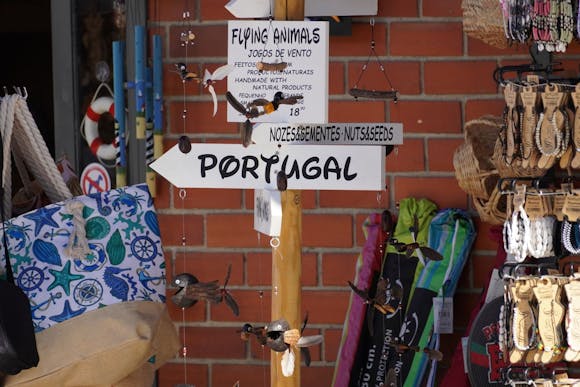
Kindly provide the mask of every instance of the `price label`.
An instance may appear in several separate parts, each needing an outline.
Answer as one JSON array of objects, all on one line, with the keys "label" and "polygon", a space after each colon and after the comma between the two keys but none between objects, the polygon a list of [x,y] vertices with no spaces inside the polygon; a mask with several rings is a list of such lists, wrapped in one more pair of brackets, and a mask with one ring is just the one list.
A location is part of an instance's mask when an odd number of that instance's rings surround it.
[{"label": "price label", "polygon": [[453,333],[453,298],[449,297],[433,297],[434,321],[434,333],[443,334],[449,334]]}]

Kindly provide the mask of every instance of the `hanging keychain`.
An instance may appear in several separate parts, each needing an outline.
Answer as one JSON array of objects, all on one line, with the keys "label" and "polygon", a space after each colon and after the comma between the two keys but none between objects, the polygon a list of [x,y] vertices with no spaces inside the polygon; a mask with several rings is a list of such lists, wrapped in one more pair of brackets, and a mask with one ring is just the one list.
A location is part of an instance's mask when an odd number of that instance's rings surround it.
[{"label": "hanging keychain", "polygon": [[[398,91],[395,90],[385,70],[385,68],[381,62],[375,50],[374,29],[375,22],[373,17],[370,22],[371,30],[370,52],[366,62],[363,66],[355,85],[349,90],[349,94],[355,98],[386,99],[392,99],[396,104],[398,97]],[[390,91],[372,90],[358,88],[358,85],[368,67],[371,57],[373,56],[391,89]]]}]

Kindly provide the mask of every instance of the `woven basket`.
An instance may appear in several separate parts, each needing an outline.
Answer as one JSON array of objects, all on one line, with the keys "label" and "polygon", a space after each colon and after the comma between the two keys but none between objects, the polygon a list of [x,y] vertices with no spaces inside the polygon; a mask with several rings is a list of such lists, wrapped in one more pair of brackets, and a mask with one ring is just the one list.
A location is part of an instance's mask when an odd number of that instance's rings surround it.
[{"label": "woven basket", "polygon": [[496,139],[494,151],[491,161],[501,178],[533,177],[540,177],[545,175],[546,170],[536,167],[522,167],[520,160],[515,160],[509,165],[503,160],[502,151],[502,147],[500,139]]},{"label": "woven basket", "polygon": [[489,199],[485,200],[480,198],[473,198],[474,207],[477,211],[482,221],[494,225],[500,225],[504,223],[507,217],[507,195],[502,195],[496,186],[490,195]]},{"label": "woven basket", "polygon": [[462,0],[463,20],[463,28],[467,35],[480,40],[492,46],[499,48],[506,48],[508,44],[504,31],[502,11],[498,0]]},{"label": "woven basket", "polygon": [[501,127],[501,119],[493,116],[484,116],[482,118],[470,121],[465,126],[465,142],[456,149],[453,158],[453,163],[457,180],[460,187],[466,192],[475,198],[488,199],[497,182],[498,177],[497,172],[490,160],[494,150],[494,145]]}]

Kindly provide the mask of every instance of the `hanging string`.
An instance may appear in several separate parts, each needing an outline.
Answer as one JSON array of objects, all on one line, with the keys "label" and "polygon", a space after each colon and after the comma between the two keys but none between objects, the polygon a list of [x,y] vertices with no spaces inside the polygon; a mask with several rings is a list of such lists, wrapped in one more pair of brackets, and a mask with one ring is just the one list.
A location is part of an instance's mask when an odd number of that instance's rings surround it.
[{"label": "hanging string", "polygon": [[363,66],[358,78],[354,86],[355,89],[362,78],[363,74],[366,70],[371,59],[371,57],[374,57],[379,66],[380,69],[392,90],[394,88],[390,79],[386,73],[385,67],[380,60],[377,54],[375,49],[376,43],[374,37],[374,30],[375,22],[374,18],[371,18],[370,23],[371,29],[370,52],[364,65]]}]

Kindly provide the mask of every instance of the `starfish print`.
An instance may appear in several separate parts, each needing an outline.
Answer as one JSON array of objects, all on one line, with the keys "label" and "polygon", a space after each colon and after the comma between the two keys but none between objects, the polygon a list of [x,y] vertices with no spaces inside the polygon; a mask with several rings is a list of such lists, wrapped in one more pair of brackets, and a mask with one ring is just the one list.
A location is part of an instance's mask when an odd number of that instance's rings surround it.
[{"label": "starfish print", "polygon": [[69,301],[67,300],[64,305],[63,310],[61,314],[50,317],[50,320],[57,322],[57,323],[62,322],[69,319],[77,316],[83,313],[86,309],[87,308],[83,307],[75,311],[72,310],[70,306]]},{"label": "starfish print", "polygon": [[56,223],[52,217],[54,214],[59,211],[60,207],[57,206],[50,208],[43,207],[32,213],[24,215],[25,218],[32,220],[35,224],[35,236],[37,236],[44,225],[50,226],[55,228],[59,226],[57,222]]},{"label": "starfish print", "polygon": [[67,261],[63,269],[60,271],[52,269],[49,269],[49,272],[54,276],[54,280],[46,290],[50,290],[60,285],[65,291],[66,295],[70,295],[70,282],[84,278],[84,276],[80,275],[75,275],[70,272],[71,261]]}]

